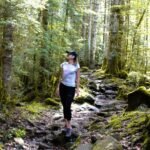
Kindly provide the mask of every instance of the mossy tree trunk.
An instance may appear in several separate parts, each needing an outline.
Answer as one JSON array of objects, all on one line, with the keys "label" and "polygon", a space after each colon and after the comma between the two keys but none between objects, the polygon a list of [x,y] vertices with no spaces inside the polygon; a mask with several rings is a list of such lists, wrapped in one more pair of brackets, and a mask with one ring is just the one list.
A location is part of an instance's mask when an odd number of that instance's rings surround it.
[{"label": "mossy tree trunk", "polygon": [[[43,91],[44,92],[46,80],[46,75],[44,71],[47,67],[46,58],[45,58],[47,54],[48,49],[45,47],[47,46],[44,38],[46,37],[46,35],[48,28],[47,30],[48,24],[48,9],[45,3],[45,7],[44,9],[40,11],[39,19],[42,27],[43,29],[43,39],[41,43],[41,47],[40,62],[40,66],[41,68],[39,74],[39,81],[38,85],[39,84],[38,86],[39,90]],[[52,37],[50,37],[50,40],[52,40]],[[36,90],[37,92],[39,91],[37,90]]]},{"label": "mossy tree trunk", "polygon": [[97,29],[98,19],[99,5],[99,1],[98,0],[94,0],[93,5],[93,9],[95,12],[94,16],[93,14],[92,28],[92,32],[91,37],[92,35],[91,42],[91,47],[90,52],[91,50],[90,54],[91,52],[90,61],[90,67],[93,68],[95,67],[96,51],[97,49]]},{"label": "mossy tree trunk", "polygon": [[0,101],[6,102],[6,100],[10,99],[11,93],[11,77],[12,63],[13,51],[14,47],[13,38],[14,28],[14,24],[12,20],[12,18],[14,15],[15,10],[12,10],[12,5],[11,1],[9,2],[6,1],[4,4],[4,12],[2,16],[2,17],[4,21],[2,35],[2,45],[0,55],[1,53],[1,61],[0,65],[1,69],[0,76]]},{"label": "mossy tree trunk", "polygon": [[[89,65],[88,63],[89,67],[90,65],[91,50],[91,42],[92,28],[92,15],[90,12],[89,16],[88,29],[88,54],[87,52],[88,57],[88,61]],[[93,0],[90,0],[89,5],[89,9],[92,10],[92,6]]]},{"label": "mossy tree trunk", "polygon": [[111,11],[110,15],[109,32],[109,38],[108,49],[106,59],[106,73],[114,74],[114,75],[118,73],[119,71],[123,69],[124,65],[124,62],[122,54],[123,54],[124,48],[123,40],[124,36],[124,17],[122,13],[122,11],[125,5],[124,4],[124,0],[111,0]]},{"label": "mossy tree trunk", "polygon": [[0,88],[1,92],[1,98],[2,102],[4,99],[4,101],[8,99],[9,97],[10,99],[11,85],[10,87],[11,73],[12,64],[13,48],[13,35],[14,27],[12,23],[10,22],[6,22],[4,26],[3,33],[2,51],[2,55],[1,58],[2,56],[1,67],[2,67],[1,74],[1,84]]}]

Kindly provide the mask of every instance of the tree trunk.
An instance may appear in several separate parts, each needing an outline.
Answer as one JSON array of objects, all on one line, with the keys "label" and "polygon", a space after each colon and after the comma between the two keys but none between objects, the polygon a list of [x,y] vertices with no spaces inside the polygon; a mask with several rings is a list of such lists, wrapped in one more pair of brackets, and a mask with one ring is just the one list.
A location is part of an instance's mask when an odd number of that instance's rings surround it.
[{"label": "tree trunk", "polygon": [[105,0],[104,5],[105,10],[104,8],[105,12],[104,13],[104,20],[103,35],[103,39],[104,47],[103,45],[104,55],[104,60],[102,65],[102,69],[105,70],[107,65],[108,50],[109,48],[109,23],[110,17],[109,12],[110,14],[110,8],[109,10],[110,6],[110,1],[109,0]]},{"label": "tree trunk", "polygon": [[13,37],[14,25],[10,22],[6,22],[5,26],[4,24],[3,34],[3,38],[2,49],[3,49],[2,56],[2,75],[3,87],[5,94],[6,97],[3,97],[4,100],[5,98],[10,96],[10,86],[11,88],[10,84],[11,74],[12,63],[13,49]]},{"label": "tree trunk", "polygon": [[[90,64],[91,50],[91,41],[92,27],[92,15],[90,12],[89,16],[89,20],[88,33],[88,60],[90,66]],[[90,10],[92,10],[92,0],[90,0],[89,7]]]},{"label": "tree trunk", "polygon": [[94,0],[94,4],[92,5],[94,5],[93,10],[95,11],[95,15],[93,16],[92,29],[92,34],[91,43],[91,47],[90,52],[91,50],[90,54],[91,52],[90,63],[90,67],[93,68],[95,67],[95,62],[96,56],[95,58],[97,46],[97,28],[98,18],[99,6],[99,2],[96,0]]},{"label": "tree trunk", "polygon": [[123,69],[122,64],[123,63],[121,59],[120,58],[123,52],[123,45],[122,47],[123,41],[123,37],[124,31],[123,33],[124,28],[123,26],[124,22],[124,18],[122,14],[122,6],[124,6],[124,0],[111,0],[111,8],[110,21],[109,30],[110,28],[109,41],[109,46],[107,59],[106,72],[112,74],[116,75],[115,74],[119,73],[119,71]]}]

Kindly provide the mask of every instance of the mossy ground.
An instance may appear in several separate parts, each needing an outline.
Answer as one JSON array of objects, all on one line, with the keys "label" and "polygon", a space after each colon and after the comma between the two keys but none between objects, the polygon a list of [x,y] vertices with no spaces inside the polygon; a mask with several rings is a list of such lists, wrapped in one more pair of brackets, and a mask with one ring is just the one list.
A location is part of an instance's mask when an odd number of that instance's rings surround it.
[{"label": "mossy ground", "polygon": [[87,72],[91,70],[87,67],[87,66],[83,66],[81,69],[81,72]]},{"label": "mossy ground", "polygon": [[40,116],[42,112],[48,110],[48,109],[52,109],[53,108],[49,105],[47,105],[43,103],[35,101],[34,101],[30,103],[27,103],[23,106],[19,108],[21,113],[22,118],[30,120],[35,120]]},{"label": "mossy ground", "polygon": [[[145,135],[148,135],[148,131],[149,132],[147,128],[148,122],[150,119],[150,110],[145,112],[139,111],[127,112],[121,115],[116,115],[112,116],[112,117],[109,121],[109,123],[107,127],[108,129],[111,128],[111,132],[115,132],[114,133],[120,130],[122,130],[122,137],[129,136],[131,136],[132,143],[135,142],[140,139],[143,144],[143,148],[144,146],[145,148],[146,144],[149,144],[148,141],[150,137],[146,137]],[[137,138],[139,139],[135,139],[134,135],[138,133],[140,133],[140,137]]]}]

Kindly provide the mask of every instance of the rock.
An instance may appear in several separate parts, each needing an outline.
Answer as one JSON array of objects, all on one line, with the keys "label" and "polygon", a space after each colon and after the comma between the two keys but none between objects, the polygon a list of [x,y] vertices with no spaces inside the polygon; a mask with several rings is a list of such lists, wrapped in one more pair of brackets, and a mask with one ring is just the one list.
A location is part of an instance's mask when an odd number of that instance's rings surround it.
[{"label": "rock", "polygon": [[112,90],[107,90],[106,89],[105,94],[112,95],[117,95],[117,92]]},{"label": "rock", "polygon": [[118,77],[122,79],[126,79],[128,77],[128,73],[125,71],[124,70],[120,71],[117,75]]},{"label": "rock", "polygon": [[42,150],[46,149],[44,150],[49,149],[52,148],[50,147],[52,146],[45,143],[41,142],[39,144],[39,148],[37,149],[41,150],[44,149]]},{"label": "rock", "polygon": [[99,112],[99,109],[94,106],[91,105],[87,103],[85,103],[81,105],[80,108],[82,110],[87,110],[97,112]]},{"label": "rock", "polygon": [[60,129],[60,125],[58,124],[54,124],[50,126],[52,127],[50,129],[54,131],[56,131]]},{"label": "rock", "polygon": [[89,88],[95,91],[99,91],[100,89],[100,83],[95,81],[91,81],[88,86]]},{"label": "rock", "polygon": [[149,108],[150,106],[150,92],[148,89],[147,91],[145,87],[139,87],[139,88],[132,92],[128,94],[128,104],[127,111],[131,111],[136,109],[137,108],[142,104],[144,104],[148,106]]},{"label": "rock", "polygon": [[92,150],[122,150],[123,149],[121,145],[117,140],[110,136],[105,137],[103,140],[97,140],[95,144],[94,145]]},{"label": "rock", "polygon": [[98,116],[107,117],[111,116],[112,114],[113,113],[105,112],[101,112],[97,113]]},{"label": "rock", "polygon": [[81,104],[85,102],[89,103],[90,104],[94,104],[95,99],[94,96],[90,95],[92,94],[87,94],[85,95],[81,95],[75,98],[75,102]]},{"label": "rock", "polygon": [[137,110],[146,112],[147,111],[149,110],[148,106],[144,104],[141,104],[137,109]]},{"label": "rock", "polygon": [[97,132],[95,133],[93,133],[95,134],[91,136],[91,143],[93,144],[98,140],[102,140],[103,137],[104,136]]},{"label": "rock", "polygon": [[81,144],[74,150],[92,150],[92,144],[86,143],[88,144]]},{"label": "rock", "polygon": [[106,99],[106,96],[102,94],[101,95],[97,95],[95,99],[95,100]]},{"label": "rock", "polygon": [[112,83],[105,85],[105,89],[108,90],[117,91],[118,89],[118,88],[117,84],[110,84]]},{"label": "rock", "polygon": [[94,135],[92,135],[91,138],[91,143],[93,144],[97,141],[97,137]]},{"label": "rock", "polygon": [[115,100],[111,100],[111,101],[106,99],[102,99],[100,100],[96,100],[95,102],[95,106],[99,108],[104,107],[108,107],[106,108],[111,107],[111,108],[115,107],[115,105],[119,102]]},{"label": "rock", "polygon": [[121,140],[121,136],[120,133],[115,133],[111,136],[113,137],[119,141]]},{"label": "rock", "polygon": [[25,144],[23,139],[21,138],[14,138],[14,141],[18,144],[22,146]]},{"label": "rock", "polygon": [[54,106],[59,106],[59,102],[58,102],[55,100],[51,98],[47,98],[45,101],[46,104]]},{"label": "rock", "polygon": [[92,91],[91,93],[95,96],[99,95],[99,91]]},{"label": "rock", "polygon": [[53,117],[54,120],[58,120],[62,118],[62,115],[60,113],[56,113]]},{"label": "rock", "polygon": [[88,67],[87,66],[83,66],[81,69],[81,72],[86,72],[90,71]]}]

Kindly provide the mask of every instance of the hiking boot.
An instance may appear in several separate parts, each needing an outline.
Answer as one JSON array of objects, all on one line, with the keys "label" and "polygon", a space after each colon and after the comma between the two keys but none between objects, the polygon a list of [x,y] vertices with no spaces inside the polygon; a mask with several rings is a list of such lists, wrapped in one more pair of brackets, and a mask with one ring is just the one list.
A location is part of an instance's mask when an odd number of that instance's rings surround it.
[{"label": "hiking boot", "polygon": [[67,128],[66,135],[66,137],[70,137],[72,134],[72,129],[71,128]]}]

